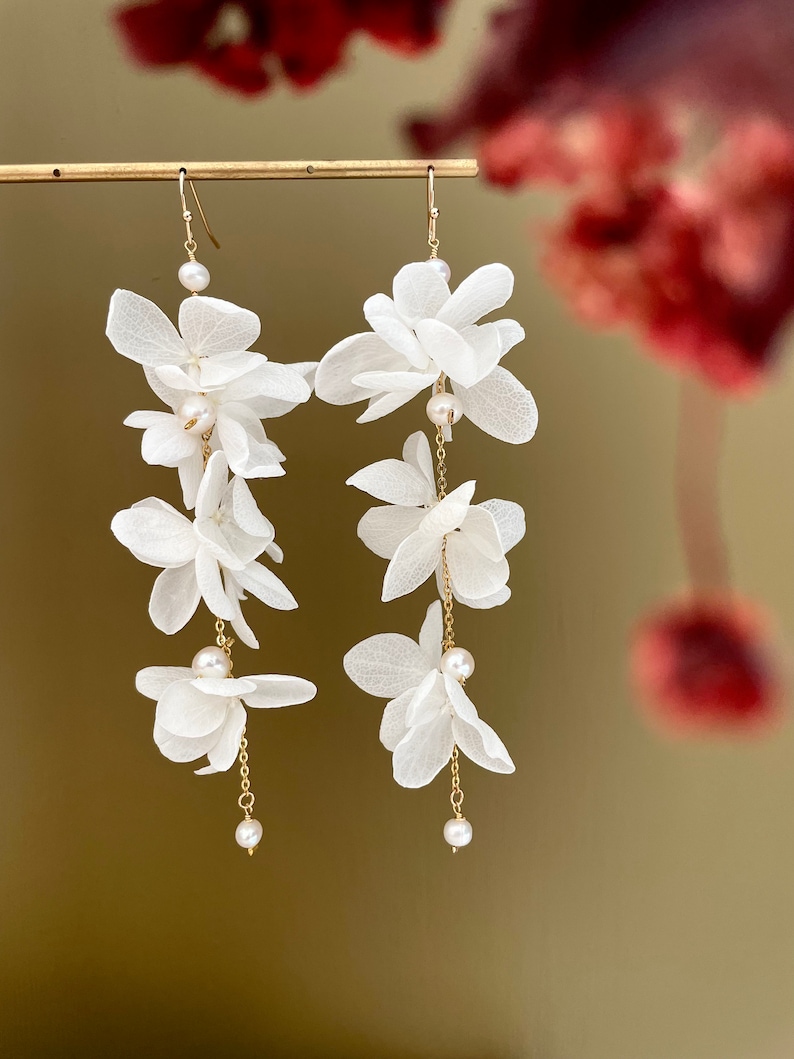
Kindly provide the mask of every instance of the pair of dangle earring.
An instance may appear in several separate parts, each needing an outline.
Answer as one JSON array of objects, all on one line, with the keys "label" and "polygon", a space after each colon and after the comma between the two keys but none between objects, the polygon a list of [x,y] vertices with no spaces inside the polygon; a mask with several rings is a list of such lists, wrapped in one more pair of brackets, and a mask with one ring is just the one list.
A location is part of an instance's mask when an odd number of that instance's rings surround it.
[{"label": "pair of dangle earring", "polygon": [[376,421],[430,389],[424,410],[435,430],[433,449],[423,430],[408,436],[399,459],[383,459],[349,477],[348,483],[384,503],[364,513],[357,533],[367,547],[388,561],[381,595],[385,602],[410,593],[435,576],[438,598],[428,606],[417,641],[399,633],[376,634],[353,647],[343,660],[349,678],[368,694],[388,699],[380,727],[380,741],[392,753],[395,782],[410,789],[425,786],[450,764],[452,817],[442,831],[453,852],[472,841],[472,827],[461,811],[460,754],[492,772],[512,773],[515,767],[503,742],[478,713],[466,690],[475,668],[473,653],[455,644],[454,605],[482,610],[502,605],[510,599],[508,553],[525,535],[523,508],[511,501],[496,498],[473,505],[474,479],[449,489],[446,447],[454,425],[466,419],[495,438],[516,445],[532,439],[539,421],[533,396],[499,361],[526,334],[517,321],[476,322],[504,305],[513,293],[514,276],[504,264],[490,264],[478,269],[450,292],[451,268],[440,258],[433,167],[427,173],[428,260],[405,265],[394,278],[392,296],[376,293],[364,303],[364,316],[371,329],[345,338],[325,354],[316,373],[316,395],[331,404],[345,405],[368,401],[358,423]]},{"label": "pair of dangle earring", "polygon": [[196,259],[197,245],[184,192],[187,179],[211,241],[216,242],[186,170],[179,171],[179,188],[188,259],[178,270],[178,279],[191,294],[179,306],[178,330],[154,303],[128,290],[116,290],[111,299],[106,333],[117,352],[141,365],[152,391],[169,410],[132,412],[124,424],[143,430],[141,452],[145,462],[177,469],[185,513],[158,497],[149,497],[116,514],[110,526],[117,539],[144,563],[161,569],[150,596],[149,614],[154,625],[169,636],[183,629],[203,602],[209,613],[215,641],[197,651],[190,666],[150,666],[137,673],[136,686],[142,694],[156,701],[153,739],[163,755],[176,763],[207,759],[198,776],[223,772],[239,764],[241,790],[237,801],[243,816],[235,831],[236,842],[252,855],[263,837],[263,826],[253,815],[255,799],[250,780],[247,709],[269,709],[309,702],[316,694],[316,685],[301,677],[278,674],[234,675],[232,649],[236,638],[254,650],[260,645],[240,606],[250,593],[277,611],[297,608],[295,597],[265,561],[280,563],[283,558],[272,523],[260,512],[248,481],[283,476],[284,454],[266,434],[262,421],[282,416],[310,399],[316,363],[280,364],[251,349],[260,336],[260,320],[251,310],[202,294],[211,281],[208,269]]}]

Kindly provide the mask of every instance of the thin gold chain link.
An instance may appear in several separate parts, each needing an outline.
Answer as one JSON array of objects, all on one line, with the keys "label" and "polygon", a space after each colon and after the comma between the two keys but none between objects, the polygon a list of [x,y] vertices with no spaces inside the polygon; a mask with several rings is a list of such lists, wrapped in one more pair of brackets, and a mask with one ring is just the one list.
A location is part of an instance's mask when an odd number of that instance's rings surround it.
[{"label": "thin gold chain link", "polygon": [[459,751],[456,744],[453,749],[451,762],[452,784],[452,790],[450,796],[450,800],[456,819],[463,819],[462,804],[465,796],[460,786],[459,779]]}]

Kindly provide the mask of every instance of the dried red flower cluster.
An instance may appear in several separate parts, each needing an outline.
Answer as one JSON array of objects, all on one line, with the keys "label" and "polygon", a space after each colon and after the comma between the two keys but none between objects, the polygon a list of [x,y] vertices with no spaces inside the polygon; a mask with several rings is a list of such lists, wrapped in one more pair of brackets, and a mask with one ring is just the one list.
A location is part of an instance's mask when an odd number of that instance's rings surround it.
[{"label": "dried red flower cluster", "polygon": [[692,600],[673,604],[660,613],[645,620],[636,632],[632,649],[633,675],[638,692],[656,723],[672,733],[747,732],[766,728],[778,718],[781,690],[773,667],[764,619],[748,603],[733,598],[724,597]]},{"label": "dried red flower cluster", "polygon": [[155,0],[147,3],[127,5],[115,10],[114,19],[128,49],[135,61],[148,66],[190,65],[226,88],[245,95],[261,95],[281,76],[300,89],[313,86],[342,63],[347,42],[352,33],[363,32],[388,48],[410,55],[436,44],[440,18],[448,0],[251,0]]}]

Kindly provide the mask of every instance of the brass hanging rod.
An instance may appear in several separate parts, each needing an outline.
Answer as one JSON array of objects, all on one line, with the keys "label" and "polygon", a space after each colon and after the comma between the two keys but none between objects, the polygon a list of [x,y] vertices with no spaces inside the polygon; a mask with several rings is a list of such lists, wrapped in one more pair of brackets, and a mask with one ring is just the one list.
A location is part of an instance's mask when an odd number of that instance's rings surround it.
[{"label": "brass hanging rod", "polygon": [[192,180],[319,179],[329,178],[346,179],[368,178],[426,178],[429,165],[433,167],[435,176],[441,178],[478,176],[477,159],[401,160],[355,160],[243,161],[199,162],[69,163],[0,166],[0,183],[135,181],[177,180],[181,167]]}]

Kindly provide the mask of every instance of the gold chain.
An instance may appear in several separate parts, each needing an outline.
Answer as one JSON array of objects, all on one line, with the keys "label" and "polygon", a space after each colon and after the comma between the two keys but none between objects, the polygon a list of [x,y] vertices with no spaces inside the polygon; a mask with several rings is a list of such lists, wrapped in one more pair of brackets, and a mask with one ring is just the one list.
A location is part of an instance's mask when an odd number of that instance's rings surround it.
[{"label": "gold chain", "polygon": [[[238,799],[238,804],[243,811],[245,821],[251,821],[255,797],[250,787],[248,759],[246,731],[244,727],[241,737],[239,757],[241,782],[241,793]],[[253,856],[256,847],[248,848],[248,856]]]},{"label": "gold chain", "polygon": [[462,819],[463,815],[461,809],[464,798],[464,794],[459,783],[459,753],[457,745],[453,749],[451,762],[452,782],[452,790],[450,796],[450,800],[456,819]]}]

